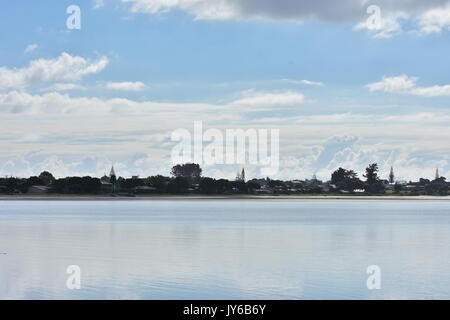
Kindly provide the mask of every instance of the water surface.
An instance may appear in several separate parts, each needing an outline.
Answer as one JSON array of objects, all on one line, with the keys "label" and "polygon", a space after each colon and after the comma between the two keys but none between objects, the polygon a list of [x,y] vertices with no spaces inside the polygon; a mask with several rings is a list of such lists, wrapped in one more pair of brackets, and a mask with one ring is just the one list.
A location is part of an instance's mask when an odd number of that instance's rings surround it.
[{"label": "water surface", "polygon": [[[450,299],[450,202],[369,201],[363,202],[331,201],[297,202],[283,201],[0,201],[0,299]],[[378,265],[382,272],[382,289],[368,291],[366,268],[370,265]],[[82,269],[81,290],[68,290],[66,267],[77,264]]]}]

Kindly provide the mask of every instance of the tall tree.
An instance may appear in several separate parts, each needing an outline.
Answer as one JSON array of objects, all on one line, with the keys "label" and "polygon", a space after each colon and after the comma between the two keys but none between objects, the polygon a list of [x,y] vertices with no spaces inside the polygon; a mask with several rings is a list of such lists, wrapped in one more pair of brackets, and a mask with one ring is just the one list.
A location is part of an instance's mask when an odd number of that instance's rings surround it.
[{"label": "tall tree", "polygon": [[44,172],[40,173],[39,178],[40,179],[46,184],[44,185],[49,185],[53,183],[55,180],[54,176],[49,172],[47,171],[42,171]]},{"label": "tall tree", "polygon": [[377,163],[374,163],[369,165],[366,169],[366,174],[362,176],[366,177],[366,182],[365,191],[369,193],[384,193],[385,189],[379,178],[378,173],[379,169]]},{"label": "tall tree", "polygon": [[358,177],[357,173],[352,170],[347,170],[343,168],[340,168],[333,172],[333,173],[331,177],[331,183],[335,185],[338,189],[347,191],[352,192],[356,189],[363,188],[363,184],[362,182]]},{"label": "tall tree", "polygon": [[201,176],[202,172],[202,170],[199,164],[189,163],[188,163],[180,165],[180,164],[172,167],[171,174],[175,177],[181,177],[186,178],[190,181],[198,180]]},{"label": "tall tree", "polygon": [[363,175],[366,179],[366,183],[370,185],[374,184],[379,182],[378,171],[379,171],[377,162],[372,164],[370,164],[366,169],[366,173],[367,174]]}]

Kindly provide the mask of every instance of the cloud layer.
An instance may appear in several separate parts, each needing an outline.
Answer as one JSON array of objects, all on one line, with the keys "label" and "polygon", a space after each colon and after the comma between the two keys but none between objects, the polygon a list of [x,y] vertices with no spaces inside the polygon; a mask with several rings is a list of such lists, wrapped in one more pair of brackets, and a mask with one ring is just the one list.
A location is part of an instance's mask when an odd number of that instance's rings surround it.
[{"label": "cloud layer", "polygon": [[79,56],[73,56],[67,53],[63,52],[60,56],[54,59],[40,59],[31,61],[27,67],[18,69],[14,68],[0,67],[0,90],[19,89],[25,88],[36,84],[40,85],[47,82],[64,81],[79,81],[86,75],[98,73],[106,67],[109,61],[107,57],[102,57],[95,61],[91,61]]},{"label": "cloud layer", "polygon": [[440,32],[450,27],[450,0],[444,0],[379,0],[375,3],[365,0],[342,0],[338,1],[330,0],[281,0],[277,1],[273,0],[121,0],[129,5],[132,12],[152,14],[160,14],[175,10],[182,10],[192,15],[199,20],[238,20],[261,19],[280,21],[294,21],[298,22],[319,21],[330,23],[347,23],[354,24],[356,30],[367,29],[368,7],[374,4],[380,8],[382,18],[378,29],[374,31],[375,38],[388,38],[402,31],[403,20],[411,20],[416,26],[417,31],[424,34]]}]

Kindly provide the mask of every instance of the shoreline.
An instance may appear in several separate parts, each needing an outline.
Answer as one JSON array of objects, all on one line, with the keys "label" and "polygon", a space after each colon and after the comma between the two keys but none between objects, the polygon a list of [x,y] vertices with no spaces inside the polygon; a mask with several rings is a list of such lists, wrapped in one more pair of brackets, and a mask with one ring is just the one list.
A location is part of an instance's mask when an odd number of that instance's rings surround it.
[{"label": "shoreline", "polygon": [[169,200],[176,201],[255,201],[442,201],[450,201],[450,196],[394,196],[396,195],[364,196],[336,195],[319,195],[315,196],[307,195],[303,196],[295,195],[281,195],[277,196],[273,195],[227,195],[223,196],[217,195],[162,195],[140,196],[120,196],[98,195],[0,195],[0,201],[165,201]]}]

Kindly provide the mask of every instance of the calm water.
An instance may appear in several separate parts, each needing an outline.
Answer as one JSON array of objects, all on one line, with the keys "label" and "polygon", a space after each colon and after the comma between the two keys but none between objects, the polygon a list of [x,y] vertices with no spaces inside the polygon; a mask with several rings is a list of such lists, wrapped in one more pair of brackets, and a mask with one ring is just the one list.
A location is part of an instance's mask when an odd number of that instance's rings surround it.
[{"label": "calm water", "polygon": [[[450,299],[450,202],[345,202],[193,201],[36,201],[0,201],[0,299],[7,299],[207,299],[413,299]],[[66,285],[68,265],[79,265],[82,271],[81,290],[67,290]],[[381,268],[382,286],[381,290],[368,290],[366,284],[368,265],[377,265]]]}]

